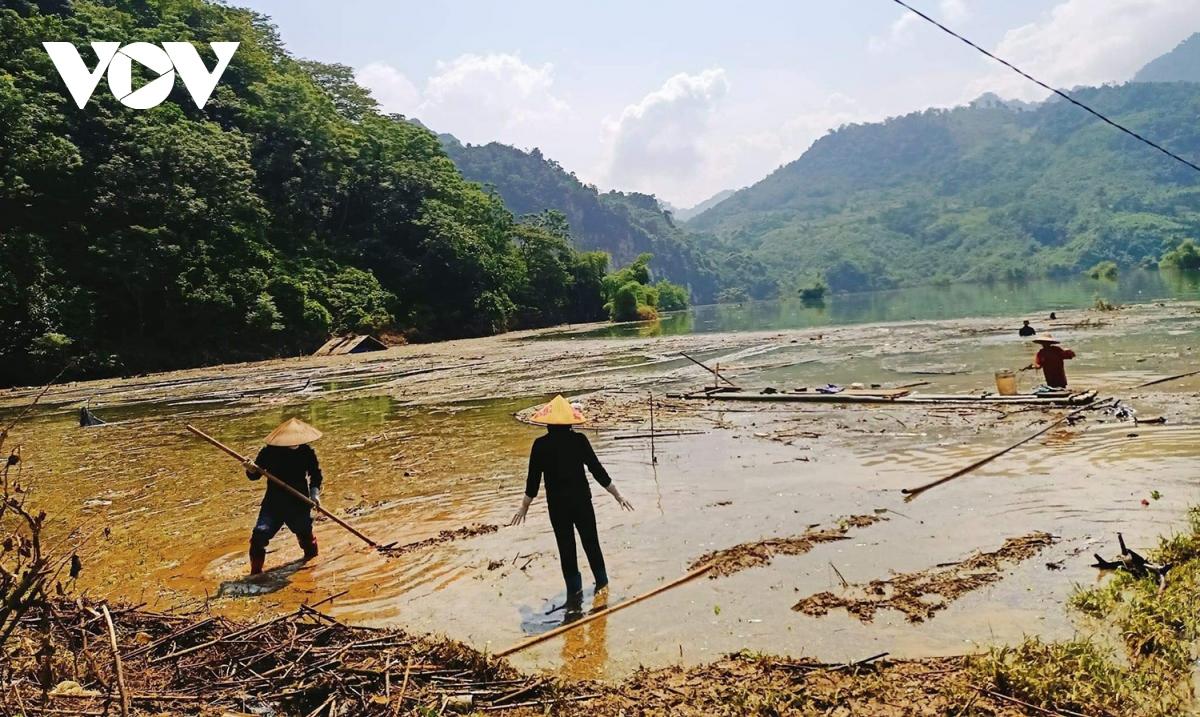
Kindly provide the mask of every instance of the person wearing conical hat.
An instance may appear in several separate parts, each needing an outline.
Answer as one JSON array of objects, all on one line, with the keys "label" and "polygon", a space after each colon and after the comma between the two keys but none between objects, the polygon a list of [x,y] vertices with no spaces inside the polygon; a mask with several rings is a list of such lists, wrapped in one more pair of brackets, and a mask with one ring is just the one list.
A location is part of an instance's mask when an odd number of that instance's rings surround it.
[{"label": "person wearing conical hat", "polygon": [[1053,389],[1067,389],[1068,383],[1065,367],[1065,360],[1075,359],[1076,355],[1074,351],[1062,348],[1059,341],[1050,334],[1045,334],[1032,340],[1041,346],[1030,365],[1026,366],[1024,370],[1039,369],[1043,370],[1045,385]]},{"label": "person wearing conical hat", "polygon": [[[268,435],[253,464],[246,464],[246,475],[252,481],[263,477],[256,467],[271,474],[319,504],[323,477],[316,453],[309,444],[322,436],[322,432],[295,417],[283,423]],[[295,535],[306,561],[316,557],[318,553],[310,506],[269,480],[251,536],[249,554],[252,576],[263,572],[267,545],[284,524]]]},{"label": "person wearing conical hat", "polygon": [[547,432],[535,440],[532,446],[525,492],[522,504],[508,525],[517,525],[524,522],[529,506],[537,495],[544,478],[550,519],[555,535],[569,601],[578,601],[582,596],[582,580],[577,561],[575,534],[579,534],[598,592],[608,585],[608,578],[600,545],[589,485],[584,470],[586,466],[596,482],[610,494],[624,510],[633,510],[633,506],[621,494],[600,462],[585,435],[572,430],[572,426],[586,422],[581,412],[559,395],[531,415],[530,422],[547,426]]}]

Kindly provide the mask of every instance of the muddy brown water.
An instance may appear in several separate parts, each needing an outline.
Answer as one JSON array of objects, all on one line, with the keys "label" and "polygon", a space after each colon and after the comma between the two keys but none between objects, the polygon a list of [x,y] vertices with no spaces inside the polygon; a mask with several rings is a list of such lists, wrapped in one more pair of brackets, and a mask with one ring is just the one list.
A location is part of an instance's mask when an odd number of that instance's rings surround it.
[{"label": "muddy brown water", "polygon": [[[472,523],[505,524],[520,501],[528,447],[541,430],[515,421],[512,415],[554,392],[604,391],[587,400],[616,427],[641,431],[640,396],[702,385],[712,377],[674,356],[681,349],[719,362],[745,386],[930,381],[929,392],[987,389],[997,368],[1020,368],[1031,353],[998,319],[978,319],[657,338],[524,340],[521,335],[392,350],[383,355],[245,365],[57,388],[17,431],[29,501],[50,514],[54,538],[76,528],[87,534],[80,590],[162,607],[203,603],[232,616],[271,613],[347,591],[327,608],[342,621],[441,633],[493,652],[561,623],[562,584],[543,500],[534,504],[527,524],[393,558],[378,556],[327,520],[317,523],[322,556],[306,566],[286,529],[273,541],[265,581],[246,581],[245,549],[262,488],[245,480],[236,463],[186,434],[183,422],[193,423],[248,454],[279,421],[295,414],[326,431],[317,447],[327,476],[324,503],[381,542],[412,542]],[[650,464],[648,440],[619,440],[620,430],[591,432],[598,454],[638,510],[624,514],[602,490],[593,491],[612,586],[609,603],[620,602],[683,573],[691,560],[712,550],[769,537],[795,535],[846,516],[890,508],[887,522],[850,531],[850,538],[716,580],[698,580],[513,657],[516,665],[584,678],[617,678],[637,667],[702,662],[742,649],[847,661],[884,651],[900,657],[960,654],[1032,634],[1064,638],[1080,628],[1063,606],[1074,585],[1096,581],[1089,554],[1114,552],[1117,530],[1137,549],[1178,527],[1186,507],[1199,501],[1195,482],[1200,448],[1200,376],[1146,389],[1133,388],[1146,380],[1194,369],[1200,306],[1177,303],[1131,307],[1115,314],[1075,312],[1067,319],[1104,324],[1059,331],[1081,355],[1069,366],[1073,384],[1127,399],[1143,416],[1166,415],[1166,426],[1135,425],[1100,416],[1051,433],[972,474],[905,503],[899,489],[940,477],[1038,429],[1049,414],[1029,410],[1006,416],[951,407],[766,407],[727,403],[659,414],[660,427],[707,428],[704,433],[657,438],[657,467]],[[851,584],[927,568],[1038,530],[1062,538],[1038,557],[1007,570],[1004,580],[961,598],[926,624],[912,625],[901,615],[882,611],[870,625],[838,612],[816,619],[790,610],[798,598],[840,585],[831,563]],[[88,395],[107,426],[79,429],[73,411]],[[13,392],[5,401],[7,417],[29,396]],[[408,372],[435,366],[464,367],[416,376]]]}]

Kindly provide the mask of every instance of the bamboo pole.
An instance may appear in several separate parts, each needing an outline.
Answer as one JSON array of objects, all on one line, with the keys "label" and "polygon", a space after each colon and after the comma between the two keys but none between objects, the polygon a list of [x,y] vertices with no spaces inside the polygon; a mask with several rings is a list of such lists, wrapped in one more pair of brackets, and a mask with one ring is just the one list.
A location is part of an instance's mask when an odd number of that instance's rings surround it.
[{"label": "bamboo pole", "polygon": [[115,677],[117,684],[120,702],[120,710],[122,717],[129,717],[129,699],[124,678],[124,672],[119,650],[113,621],[107,605],[102,605],[101,608],[108,632],[110,645],[115,663]]},{"label": "bamboo pole", "polygon": [[680,355],[699,366],[710,372],[720,380],[735,388],[741,388],[723,376],[719,372],[687,354],[680,351]]},{"label": "bamboo pole", "polygon": [[906,495],[905,502],[911,501],[927,490],[946,483],[971,472],[1044,434],[1087,410],[1098,407],[1098,405],[1089,405],[1071,412],[1064,414],[1047,426],[1033,434],[1007,447],[969,465],[945,477],[915,488],[906,488],[901,491]]},{"label": "bamboo pole", "polygon": [[654,398],[652,390],[649,394],[650,430],[650,444],[652,464],[656,464],[657,462],[655,443],[655,421]]},{"label": "bamboo pole", "polygon": [[269,472],[258,466],[226,445],[191,425],[186,423],[186,427],[189,431],[223,451],[240,462],[258,471],[272,483],[313,508],[374,548],[378,548],[379,544],[302,493]]},{"label": "bamboo pole", "polygon": [[573,630],[595,620],[632,606],[642,601],[690,581],[710,571],[715,565],[710,562],[670,582],[664,584],[631,599],[593,613],[573,622],[560,626],[540,635],[537,635],[496,653],[495,657],[505,657],[518,652],[562,634]]},{"label": "bamboo pole", "polygon": [[1145,383],[1140,384],[1135,388],[1143,388],[1196,375],[1200,374],[1200,370],[1196,370],[1176,375],[1150,381]]}]

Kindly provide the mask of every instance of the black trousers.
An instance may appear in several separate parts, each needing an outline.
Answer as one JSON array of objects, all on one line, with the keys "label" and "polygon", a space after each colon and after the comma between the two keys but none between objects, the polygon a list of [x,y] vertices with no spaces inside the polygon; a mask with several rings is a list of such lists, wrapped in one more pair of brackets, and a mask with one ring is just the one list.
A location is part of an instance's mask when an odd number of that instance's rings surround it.
[{"label": "black trousers", "polygon": [[562,506],[555,506],[550,509],[550,519],[555,535],[559,553],[562,572],[567,585],[567,593],[576,593],[582,590],[582,581],[577,560],[575,535],[577,531],[597,586],[605,586],[608,581],[604,560],[599,542],[594,510],[589,500]]}]

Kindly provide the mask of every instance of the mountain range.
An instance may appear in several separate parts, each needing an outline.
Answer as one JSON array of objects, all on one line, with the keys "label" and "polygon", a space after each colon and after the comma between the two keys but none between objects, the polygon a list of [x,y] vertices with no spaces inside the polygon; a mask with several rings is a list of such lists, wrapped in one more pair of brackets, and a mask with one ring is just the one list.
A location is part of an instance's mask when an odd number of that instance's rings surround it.
[{"label": "mountain range", "polygon": [[[720,294],[761,297],[781,287],[786,292],[820,277],[834,290],[856,290],[935,282],[1015,279],[1033,275],[1078,273],[1103,260],[1124,266],[1150,265],[1185,238],[1200,235],[1200,207],[1195,172],[1061,100],[1025,104],[988,94],[964,107],[925,110],[880,122],[842,126],[819,139],[802,156],[747,188],[720,194],[690,210],[665,212],[645,194],[601,193],[541,154],[495,144],[471,147],[443,138],[444,147],[466,178],[492,186],[516,215],[556,208],[567,215],[579,248],[609,250],[619,264],[640,251],[654,252],[660,272],[691,286],[698,301]],[[1183,156],[1200,159],[1200,38],[1198,34],[1145,66],[1129,84],[1073,90],[1080,99]]]}]

